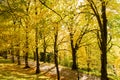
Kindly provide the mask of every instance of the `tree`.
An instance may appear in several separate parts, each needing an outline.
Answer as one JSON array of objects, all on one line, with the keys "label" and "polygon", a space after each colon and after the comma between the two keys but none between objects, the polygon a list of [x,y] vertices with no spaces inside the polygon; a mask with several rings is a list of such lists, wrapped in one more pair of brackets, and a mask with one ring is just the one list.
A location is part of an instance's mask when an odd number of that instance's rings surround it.
[{"label": "tree", "polygon": [[39,64],[40,66],[39,60],[39,56],[38,52],[39,54],[38,49],[38,26],[36,20],[37,22],[37,13],[38,15],[37,9],[36,0],[34,0],[35,4],[35,18],[36,16],[35,20],[36,30],[35,29],[36,35],[35,39],[36,45],[36,74],[40,73]]},{"label": "tree", "polygon": [[[53,20],[54,22],[53,21],[54,27],[54,40],[53,45],[54,43],[53,47],[54,45],[54,60],[56,68],[57,75],[57,79],[60,80],[60,76],[58,64],[58,47],[57,42],[58,44],[57,40],[58,42],[58,29],[59,27],[58,26],[60,22],[62,19],[61,15],[47,5],[46,5],[44,1],[39,0],[42,5],[43,5],[50,10],[56,14],[55,16],[58,15],[56,16],[60,18],[58,18]],[[57,20],[58,19],[60,20]]]},{"label": "tree", "polygon": [[99,12],[97,7],[94,1],[92,0],[87,0],[90,6],[90,7],[95,15],[96,18],[100,29],[100,33],[98,32],[99,45],[101,52],[101,80],[108,80],[107,73],[107,22],[106,9],[107,1],[103,0],[100,0],[101,9],[101,13]]},{"label": "tree", "polygon": [[[2,12],[8,15],[10,17],[6,19],[4,17],[5,20],[9,20],[9,23],[11,27],[9,29],[9,33],[10,31],[11,38],[7,40],[11,41],[11,46],[10,50],[11,48],[10,52],[12,56],[12,62],[14,62],[14,56],[16,52],[18,63],[19,66],[20,62],[20,55],[19,57],[20,53],[20,41],[21,43],[20,39],[20,35],[17,34],[18,31],[16,30],[19,30],[21,24],[20,23],[19,19],[20,19],[19,13],[20,15],[21,13],[21,9],[18,5],[17,8],[15,4],[19,4],[20,2],[21,1],[16,1],[12,0],[14,1],[8,0],[4,1],[3,0],[1,5],[3,6],[1,6]],[[10,23],[11,20],[13,23]],[[19,25],[19,28],[16,27],[18,27]]]},{"label": "tree", "polygon": [[[21,65],[20,57],[21,47],[20,49],[21,45],[20,47],[21,43],[21,39],[19,34],[18,38],[19,42],[17,46],[17,55],[16,53],[17,57],[18,65]],[[19,21],[19,29],[18,33],[22,33],[20,32],[21,22],[21,18]]]},{"label": "tree", "polygon": [[[75,7],[70,7],[72,8],[68,9],[70,11],[67,11],[68,13],[65,19],[64,18],[65,24],[65,25],[68,29],[69,37],[70,39],[69,40],[71,49],[72,59],[72,70],[77,70],[78,67],[77,62],[77,53],[82,46],[86,46],[91,44],[89,43],[88,45],[87,43],[87,39],[85,43],[84,38],[84,36],[85,38],[88,33],[91,33],[98,30],[92,27],[90,29],[89,26],[90,28],[89,24],[91,23],[89,23],[91,19],[90,18],[89,14],[82,14],[82,12],[78,12],[77,10],[79,10],[79,9]],[[81,8],[84,6],[80,7],[80,10],[83,11]]]},{"label": "tree", "polygon": [[30,5],[31,1],[29,0],[30,1],[26,2],[26,9],[25,10],[27,15],[24,21],[25,21],[25,26],[26,30],[25,28],[26,35],[26,39],[25,46],[26,47],[25,52],[25,67],[23,68],[30,68],[28,64],[28,57],[29,51],[28,53],[29,45],[28,47],[29,43],[28,41],[29,41],[28,33],[29,35],[29,13]]},{"label": "tree", "polygon": [[[8,12],[12,17],[11,16],[13,24],[11,24],[13,28],[13,32],[12,30],[13,34],[13,38],[12,36],[13,40],[12,42],[11,40],[11,50],[12,60],[13,64],[15,62],[14,57],[16,51],[15,48],[16,44],[15,39],[16,34],[15,36],[16,26],[17,18],[15,14],[14,13],[14,9],[13,11],[14,4],[13,6],[14,3],[10,3],[9,0],[6,1],[8,7],[10,10],[10,12]],[[10,5],[12,4],[12,6]]]},{"label": "tree", "polygon": [[[50,23],[51,22],[46,20],[48,19],[42,19],[41,22],[42,28],[41,26],[40,32],[42,43],[42,51],[44,52],[41,52],[41,56],[40,60],[44,62],[46,62],[47,58],[47,53],[48,51],[49,53],[48,48],[52,46],[51,44],[54,43],[51,41],[54,41],[50,38],[53,36],[51,33],[52,32],[51,27],[48,26]],[[45,16],[45,13],[44,14]],[[50,34],[51,34],[51,35],[50,36]]]},{"label": "tree", "polygon": [[60,80],[60,76],[58,64],[58,47],[57,43],[58,39],[58,23],[53,23],[55,24],[54,31],[55,31],[54,34],[54,59],[57,73],[57,79]]}]

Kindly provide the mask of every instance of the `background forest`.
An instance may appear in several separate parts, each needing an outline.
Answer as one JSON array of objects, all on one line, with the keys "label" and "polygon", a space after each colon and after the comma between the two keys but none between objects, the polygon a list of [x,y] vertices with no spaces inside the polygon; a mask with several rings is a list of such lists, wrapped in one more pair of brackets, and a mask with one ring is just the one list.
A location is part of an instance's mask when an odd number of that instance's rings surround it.
[{"label": "background forest", "polygon": [[40,69],[41,64],[39,63],[40,61],[46,63],[46,62],[50,63],[54,63],[56,68],[57,74],[57,80],[61,80],[60,78],[59,65],[64,66],[70,68],[75,71],[83,73],[97,76],[101,76],[101,80],[108,80],[108,78],[115,80],[120,80],[120,42],[120,29],[119,31],[120,23],[120,0],[0,0],[0,55],[7,59],[11,59],[12,62],[20,65],[24,62],[24,68],[30,68],[29,60],[33,59],[36,63],[36,67],[35,72],[37,74],[41,72]]}]

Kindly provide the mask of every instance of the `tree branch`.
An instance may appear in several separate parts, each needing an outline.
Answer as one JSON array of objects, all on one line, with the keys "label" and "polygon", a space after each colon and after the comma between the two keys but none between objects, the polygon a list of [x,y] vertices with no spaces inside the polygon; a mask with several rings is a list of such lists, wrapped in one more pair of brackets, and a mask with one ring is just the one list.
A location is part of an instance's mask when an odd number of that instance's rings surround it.
[{"label": "tree branch", "polygon": [[39,0],[42,5],[43,5],[50,10],[56,14],[62,19],[59,20],[62,20],[63,19],[61,15],[54,10],[52,9],[43,2],[40,0]]}]

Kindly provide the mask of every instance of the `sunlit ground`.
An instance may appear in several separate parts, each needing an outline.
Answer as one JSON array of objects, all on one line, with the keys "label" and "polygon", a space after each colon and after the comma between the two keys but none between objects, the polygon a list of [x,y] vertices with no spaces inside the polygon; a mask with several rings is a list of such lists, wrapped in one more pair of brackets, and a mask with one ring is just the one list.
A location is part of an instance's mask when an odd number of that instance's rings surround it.
[{"label": "sunlit ground", "polygon": [[[56,80],[56,70],[53,64],[47,63],[41,64],[41,74],[37,75],[35,73],[35,67],[31,65],[34,65],[32,61],[29,61],[29,64],[31,64],[30,67],[32,68],[27,69],[23,69],[24,65],[25,64],[23,64],[19,66],[16,64],[10,62],[12,61],[8,59],[8,60],[1,58],[0,59],[0,80]],[[77,76],[78,75],[74,72],[76,71],[71,71],[71,69],[65,68],[61,68],[60,71],[61,75],[61,79],[64,80],[76,80]]]},{"label": "sunlit ground", "polygon": [[1,58],[0,59],[0,80],[54,80],[52,79],[48,79],[50,78],[45,76],[38,74],[40,75],[35,75],[35,70],[31,68],[27,69],[23,69],[23,66],[19,66],[15,64],[10,63],[10,61],[9,60],[5,60]]},{"label": "sunlit ground", "polygon": [[[29,63],[31,68],[27,69],[24,69],[24,64],[18,65],[14,63],[13,62],[12,64],[10,59],[4,59],[0,57],[0,80],[56,80],[56,70],[54,64],[46,63],[41,63],[40,65],[41,73],[37,75],[35,73],[35,66],[34,61],[30,60]],[[59,66],[61,78],[61,80],[77,80],[78,74],[77,75],[76,71],[72,71],[71,69],[61,66]],[[89,76],[85,74],[81,73],[79,73],[80,79],[81,80],[100,80],[100,78],[98,77],[93,76]]]}]

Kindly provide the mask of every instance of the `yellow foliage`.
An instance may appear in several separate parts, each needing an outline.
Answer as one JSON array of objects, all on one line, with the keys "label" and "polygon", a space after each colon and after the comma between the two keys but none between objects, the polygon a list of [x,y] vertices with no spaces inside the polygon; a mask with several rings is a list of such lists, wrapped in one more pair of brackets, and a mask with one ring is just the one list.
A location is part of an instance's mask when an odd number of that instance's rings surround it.
[{"label": "yellow foliage", "polygon": [[115,61],[115,63],[114,63],[117,75],[119,75],[120,77],[120,57],[118,57]]},{"label": "yellow foliage", "polygon": [[78,60],[78,64],[80,68],[84,67],[82,66],[87,67],[86,63],[87,65],[87,55],[85,49],[85,47],[81,47],[78,51],[77,54]]}]

